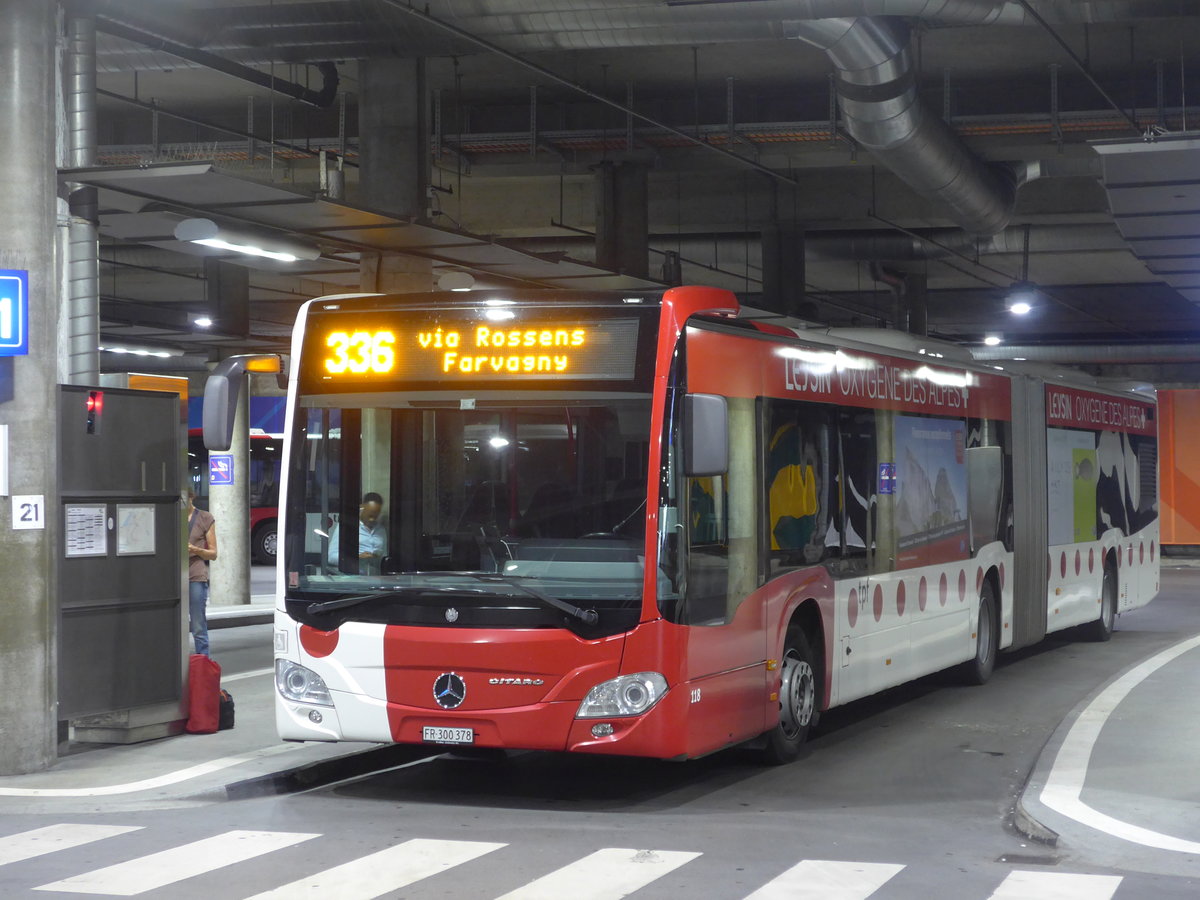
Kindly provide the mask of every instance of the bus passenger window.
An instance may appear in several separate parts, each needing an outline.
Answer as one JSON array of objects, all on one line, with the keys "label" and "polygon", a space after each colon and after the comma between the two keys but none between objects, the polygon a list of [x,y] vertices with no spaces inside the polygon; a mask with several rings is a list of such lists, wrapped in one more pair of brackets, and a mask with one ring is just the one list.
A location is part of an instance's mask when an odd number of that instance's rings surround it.
[{"label": "bus passenger window", "polygon": [[[831,431],[828,412],[810,404],[775,401],[769,407],[766,437],[764,474],[770,566],[772,572],[821,562],[830,552],[831,518],[837,505],[830,456]],[[832,529],[832,538],[836,547],[838,530],[835,524]]]},{"label": "bus passenger window", "polygon": [[841,508],[841,550],[844,563],[844,574],[868,574],[875,543],[876,521],[876,502],[875,485],[877,466],[876,424],[874,411],[842,410],[839,415],[840,460],[838,494]]}]

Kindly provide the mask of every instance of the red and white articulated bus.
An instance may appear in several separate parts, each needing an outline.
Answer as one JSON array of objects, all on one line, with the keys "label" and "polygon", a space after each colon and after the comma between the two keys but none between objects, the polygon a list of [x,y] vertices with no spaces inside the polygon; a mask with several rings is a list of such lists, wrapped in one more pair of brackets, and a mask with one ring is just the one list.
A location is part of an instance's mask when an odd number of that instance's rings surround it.
[{"label": "red and white articulated bus", "polygon": [[998,655],[1070,627],[1105,641],[1118,614],[1148,602],[1158,591],[1159,550],[1154,396],[1077,377],[976,364],[961,348],[893,333],[835,332],[740,308],[733,293],[682,286],[653,295],[546,292],[337,297],[312,300],[301,311],[292,346],[275,639],[278,729],[282,739],[389,742],[693,758],[736,745],[756,746],[773,763],[795,758],[824,710],[953,666],[970,682],[986,681]]}]

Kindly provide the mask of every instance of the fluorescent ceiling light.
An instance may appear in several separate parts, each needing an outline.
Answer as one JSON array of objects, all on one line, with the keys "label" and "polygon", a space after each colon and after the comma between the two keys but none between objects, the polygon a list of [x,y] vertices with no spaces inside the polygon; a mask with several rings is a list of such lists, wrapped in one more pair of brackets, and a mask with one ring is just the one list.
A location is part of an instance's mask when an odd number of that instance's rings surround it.
[{"label": "fluorescent ceiling light", "polygon": [[460,270],[449,270],[441,274],[438,279],[438,289],[445,291],[465,292],[472,289],[475,283],[475,279],[471,273]]},{"label": "fluorescent ceiling light", "polygon": [[990,335],[984,338],[984,344],[988,346],[997,346],[1003,341],[999,336]]},{"label": "fluorescent ceiling light", "polygon": [[296,262],[299,258],[293,254],[282,252],[272,251],[248,244],[239,244],[216,238],[192,240],[192,243],[229,251],[286,262]]},{"label": "fluorescent ceiling light", "polygon": [[197,327],[202,328],[210,328],[213,324],[213,320],[207,316],[200,316],[193,320],[193,324]]},{"label": "fluorescent ceiling light", "polygon": [[182,356],[184,351],[173,348],[139,346],[122,343],[106,343],[98,347],[99,351],[117,354],[125,354],[143,357],[152,357],[165,358]]},{"label": "fluorescent ceiling light", "polygon": [[1027,280],[1019,280],[1012,283],[1006,297],[1009,309],[1013,314],[1023,315],[1031,311],[1037,296],[1037,286]]},{"label": "fluorescent ceiling light", "polygon": [[284,262],[294,262],[302,259],[311,260],[319,258],[320,250],[316,246],[228,225],[220,225],[212,220],[204,218],[192,218],[179,221],[174,230],[174,236],[178,240],[227,251]]}]

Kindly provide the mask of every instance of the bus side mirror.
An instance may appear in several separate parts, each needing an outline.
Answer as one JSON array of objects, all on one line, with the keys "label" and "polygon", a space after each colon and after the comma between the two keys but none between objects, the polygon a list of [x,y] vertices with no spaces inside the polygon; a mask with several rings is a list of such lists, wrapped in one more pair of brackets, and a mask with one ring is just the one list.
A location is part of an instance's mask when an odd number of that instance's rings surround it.
[{"label": "bus side mirror", "polygon": [[729,453],[727,400],[722,396],[710,394],[688,394],[683,398],[684,458],[684,474],[688,477],[707,477],[725,474],[728,469]]},{"label": "bus side mirror", "polygon": [[275,354],[231,356],[218,363],[211,372],[206,382],[204,391],[202,428],[204,445],[209,451],[226,451],[231,447],[236,410],[247,372],[254,372],[279,375],[284,371],[283,358]]}]

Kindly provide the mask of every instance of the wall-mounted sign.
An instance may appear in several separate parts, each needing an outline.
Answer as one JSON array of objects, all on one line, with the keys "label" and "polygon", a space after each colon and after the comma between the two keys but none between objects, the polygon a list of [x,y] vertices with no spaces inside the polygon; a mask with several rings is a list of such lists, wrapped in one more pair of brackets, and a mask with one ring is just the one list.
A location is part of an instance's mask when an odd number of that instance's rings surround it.
[{"label": "wall-mounted sign", "polygon": [[0,356],[10,356],[27,355],[29,346],[28,325],[28,271],[22,270],[0,269]]},{"label": "wall-mounted sign", "polygon": [[44,495],[12,495],[12,526],[13,530],[28,529],[45,529],[45,506]]},{"label": "wall-mounted sign", "polygon": [[65,552],[67,557],[107,556],[107,504],[70,504],[65,507]]},{"label": "wall-mounted sign", "polygon": [[234,467],[232,454],[209,454],[210,474],[209,485],[234,485]]}]

